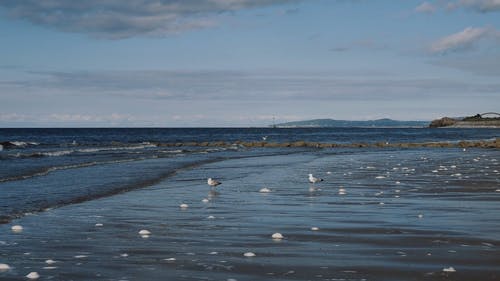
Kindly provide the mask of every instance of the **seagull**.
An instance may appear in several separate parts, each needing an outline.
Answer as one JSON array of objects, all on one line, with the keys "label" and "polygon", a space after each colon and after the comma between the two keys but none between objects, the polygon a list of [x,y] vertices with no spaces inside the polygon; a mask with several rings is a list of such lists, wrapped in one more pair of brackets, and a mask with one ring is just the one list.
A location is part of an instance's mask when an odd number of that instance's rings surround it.
[{"label": "seagull", "polygon": [[267,141],[268,136],[263,136],[262,139],[263,141]]},{"label": "seagull", "polygon": [[309,182],[314,184],[315,183],[323,181],[323,179],[314,177],[312,174],[309,174]]},{"label": "seagull", "polygon": [[207,183],[208,185],[212,187],[216,187],[216,186],[221,184],[222,183],[218,181],[211,178],[208,178]]}]

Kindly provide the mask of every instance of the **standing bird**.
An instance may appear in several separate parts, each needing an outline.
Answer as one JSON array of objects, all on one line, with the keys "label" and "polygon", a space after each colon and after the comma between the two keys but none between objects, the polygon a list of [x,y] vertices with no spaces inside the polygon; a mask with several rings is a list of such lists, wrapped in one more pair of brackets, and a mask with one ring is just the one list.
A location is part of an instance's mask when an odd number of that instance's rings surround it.
[{"label": "standing bird", "polygon": [[207,183],[208,185],[212,187],[216,187],[216,186],[221,184],[222,183],[218,181],[211,178],[208,178]]},{"label": "standing bird", "polygon": [[315,183],[323,181],[323,179],[314,177],[312,174],[309,174],[309,182],[314,184]]}]

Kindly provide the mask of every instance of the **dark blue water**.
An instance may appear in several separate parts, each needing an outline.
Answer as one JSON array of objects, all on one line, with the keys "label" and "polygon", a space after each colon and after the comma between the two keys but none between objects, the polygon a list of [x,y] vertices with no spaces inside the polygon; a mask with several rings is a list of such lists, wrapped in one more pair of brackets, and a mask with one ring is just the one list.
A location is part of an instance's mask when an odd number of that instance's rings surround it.
[{"label": "dark blue water", "polygon": [[[275,129],[271,128],[215,129],[0,129],[0,239],[0,263],[9,264],[10,270],[0,271],[0,280],[25,280],[25,275],[36,270],[43,280],[499,280],[500,236],[500,153],[499,149],[462,148],[304,148],[300,147],[248,148],[234,143],[240,141],[288,142],[301,140],[327,143],[428,142],[457,142],[463,140],[490,140],[500,136],[500,129],[417,129],[341,128]],[[206,180],[210,176],[224,182],[215,192],[209,191]],[[224,141],[226,146],[187,146],[187,142],[209,142]],[[306,179],[310,172],[325,180],[312,187]],[[140,229],[149,229],[153,234],[147,240],[137,235]],[[269,237],[276,232],[284,233],[285,239],[277,242]],[[25,226],[22,233],[14,233],[9,229],[14,224]],[[244,252],[255,252],[254,258],[243,257]],[[265,186],[272,192],[264,194],[258,191]],[[186,210],[178,207],[183,203],[190,205]],[[167,143],[179,143],[179,146],[162,146]],[[54,259],[56,264],[46,264],[47,259]]]},{"label": "dark blue water", "polygon": [[58,146],[71,145],[74,141],[80,145],[108,145],[113,142],[124,143],[159,142],[226,141],[230,142],[237,141],[261,141],[263,136],[268,136],[267,141],[280,142],[297,141],[334,142],[338,143],[377,142],[383,141],[398,142],[450,141],[488,139],[499,136],[499,129],[470,129],[448,128],[433,129],[423,128],[132,128],[111,128],[79,129],[0,129],[0,142],[16,140],[28,142],[35,142],[48,146]]}]

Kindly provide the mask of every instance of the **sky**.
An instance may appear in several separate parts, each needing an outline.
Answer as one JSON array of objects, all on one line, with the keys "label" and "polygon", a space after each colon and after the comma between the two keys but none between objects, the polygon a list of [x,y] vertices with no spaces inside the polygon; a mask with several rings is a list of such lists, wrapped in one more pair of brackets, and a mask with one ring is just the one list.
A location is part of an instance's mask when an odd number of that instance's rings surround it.
[{"label": "sky", "polygon": [[500,0],[231,0],[91,0],[83,1],[61,0],[0,0],[0,127],[229,127],[266,126],[275,123],[322,118],[361,120],[388,118],[399,120],[431,120],[445,116],[456,117],[500,110]]}]

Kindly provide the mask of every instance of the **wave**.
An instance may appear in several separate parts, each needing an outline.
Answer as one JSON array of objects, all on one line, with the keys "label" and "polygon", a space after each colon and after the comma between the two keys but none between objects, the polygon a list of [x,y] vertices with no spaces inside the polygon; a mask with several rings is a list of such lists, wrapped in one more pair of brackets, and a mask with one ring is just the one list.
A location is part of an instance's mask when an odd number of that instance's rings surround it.
[{"label": "wave", "polygon": [[71,154],[75,152],[74,150],[63,150],[59,151],[48,151],[42,152],[26,153],[22,153],[8,154],[1,156],[0,155],[0,160],[2,159],[23,158],[31,158],[52,157],[58,157],[67,155]]},{"label": "wave", "polygon": [[94,166],[99,165],[115,164],[135,161],[139,161],[149,159],[147,158],[136,158],[134,159],[129,159],[117,160],[96,162],[88,162],[84,163],[67,165],[55,166],[42,169],[29,174],[15,176],[3,178],[0,178],[0,183],[5,182],[23,180],[35,177],[41,176],[45,176],[53,172],[61,170],[74,169]]},{"label": "wave", "polygon": [[[29,209],[16,212],[4,214],[0,214],[0,224],[7,223],[14,219],[27,215],[35,213],[42,212],[67,205],[74,204],[110,196],[126,192],[133,190],[147,187],[156,184],[169,177],[175,174],[181,170],[185,170],[197,167],[206,164],[224,160],[224,158],[212,158],[214,159],[197,160],[183,164],[174,168],[168,169],[156,177],[148,178],[137,181],[122,184],[111,189],[103,190],[97,193],[81,195],[75,195],[75,197],[55,202],[45,202],[37,206],[30,205]],[[146,160],[151,158],[145,158],[141,159],[132,159],[116,161],[86,163],[49,168],[45,171],[26,176],[21,176],[24,178],[45,174],[58,170],[84,167],[102,164],[110,164],[128,162],[140,160]],[[5,179],[0,179],[0,182],[5,181]]]},{"label": "wave", "polygon": [[[113,147],[100,147],[92,148],[70,149],[62,150],[46,151],[42,151],[30,153],[21,153],[9,154],[1,156],[0,155],[0,159],[17,158],[29,158],[52,157],[57,157],[64,156],[76,153],[95,153],[109,151],[137,150],[141,150],[156,147],[156,145],[152,144],[142,144],[140,145],[127,146]],[[175,152],[169,152],[172,153],[177,153]]]},{"label": "wave", "polygon": [[15,141],[3,141],[5,142],[0,142],[0,147],[3,149],[0,149],[0,151],[4,149],[8,149],[25,148],[29,146],[37,146],[41,143],[33,142]]}]

